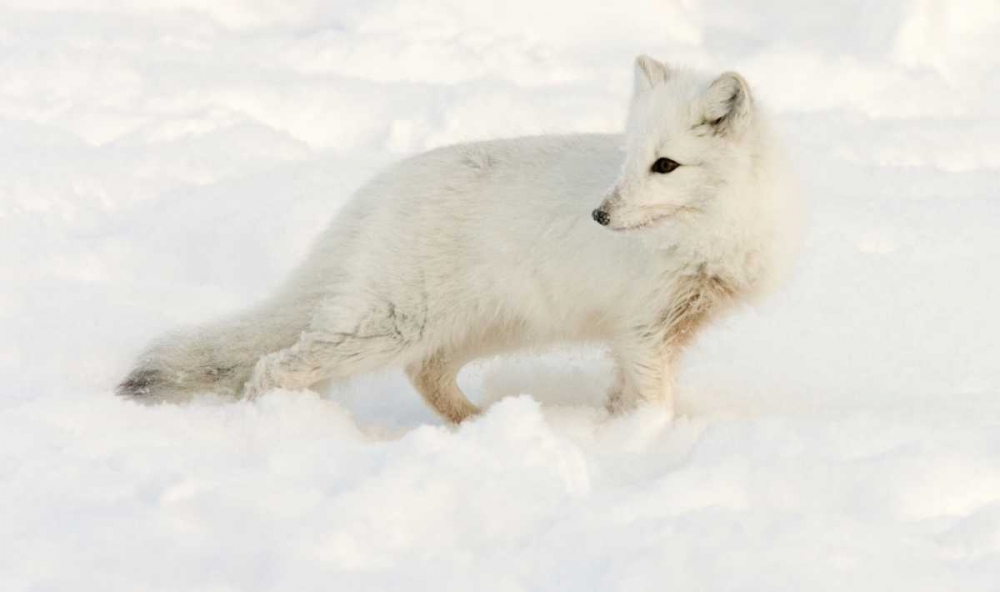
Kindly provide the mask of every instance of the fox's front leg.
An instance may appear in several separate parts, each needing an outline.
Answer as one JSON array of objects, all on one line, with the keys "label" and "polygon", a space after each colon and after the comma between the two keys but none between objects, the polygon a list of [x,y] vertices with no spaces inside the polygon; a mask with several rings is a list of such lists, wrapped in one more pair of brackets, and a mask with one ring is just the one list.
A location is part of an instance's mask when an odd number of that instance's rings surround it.
[{"label": "fox's front leg", "polygon": [[672,414],[674,410],[673,391],[673,367],[680,353],[713,316],[730,305],[738,291],[738,286],[722,277],[705,273],[703,266],[693,274],[684,277],[678,282],[668,306],[653,319],[633,326],[617,339],[613,348],[619,367],[618,389],[613,392],[607,408],[615,414],[636,406],[640,402],[662,404]]},{"label": "fox's front leg", "polygon": [[613,347],[613,356],[616,362],[616,380],[609,397],[607,404],[608,411],[613,414],[620,414],[633,409],[642,404],[654,404],[662,407],[672,414],[674,410],[672,363],[662,338],[657,337],[651,338],[644,338],[624,340]]}]

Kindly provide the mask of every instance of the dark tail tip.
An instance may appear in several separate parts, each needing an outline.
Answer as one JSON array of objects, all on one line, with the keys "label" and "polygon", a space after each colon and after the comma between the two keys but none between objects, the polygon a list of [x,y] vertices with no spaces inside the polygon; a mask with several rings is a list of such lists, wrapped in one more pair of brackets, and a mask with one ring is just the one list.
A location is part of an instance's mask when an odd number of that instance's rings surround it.
[{"label": "dark tail tip", "polygon": [[116,392],[119,396],[134,397],[145,397],[151,395],[155,386],[162,383],[162,375],[160,371],[149,369],[136,369],[128,375],[122,383],[117,387]]}]

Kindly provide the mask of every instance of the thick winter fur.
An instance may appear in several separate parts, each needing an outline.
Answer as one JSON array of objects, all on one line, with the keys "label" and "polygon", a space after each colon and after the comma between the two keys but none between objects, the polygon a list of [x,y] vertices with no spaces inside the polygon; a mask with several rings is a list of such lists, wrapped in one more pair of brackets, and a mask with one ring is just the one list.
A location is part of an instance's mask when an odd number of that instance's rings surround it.
[{"label": "thick winter fur", "polygon": [[[679,353],[702,327],[735,303],[762,293],[776,278],[786,255],[792,194],[784,178],[785,170],[746,80],[730,72],[711,80],[640,56],[635,66],[635,87],[625,135],[541,136],[449,146],[400,162],[364,187],[320,238],[305,263],[273,298],[242,316],[155,342],[120,386],[119,393],[155,400],[179,399],[204,390],[253,397],[276,387],[299,389],[388,366],[403,367],[421,396],[444,418],[456,423],[478,412],[455,383],[461,366],[478,357],[560,342],[605,341],[618,365],[618,378],[607,407],[616,413],[646,401],[670,407],[672,378]],[[681,164],[667,174],[650,169],[660,157]]]}]

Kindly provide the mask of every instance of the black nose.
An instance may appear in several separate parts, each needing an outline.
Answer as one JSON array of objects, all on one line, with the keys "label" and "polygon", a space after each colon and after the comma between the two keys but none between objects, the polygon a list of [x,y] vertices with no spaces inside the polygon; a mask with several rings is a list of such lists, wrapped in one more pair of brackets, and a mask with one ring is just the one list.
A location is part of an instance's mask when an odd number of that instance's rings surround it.
[{"label": "black nose", "polygon": [[599,224],[603,226],[607,226],[610,222],[610,218],[609,214],[605,211],[601,209],[595,209],[592,213],[592,218]]}]

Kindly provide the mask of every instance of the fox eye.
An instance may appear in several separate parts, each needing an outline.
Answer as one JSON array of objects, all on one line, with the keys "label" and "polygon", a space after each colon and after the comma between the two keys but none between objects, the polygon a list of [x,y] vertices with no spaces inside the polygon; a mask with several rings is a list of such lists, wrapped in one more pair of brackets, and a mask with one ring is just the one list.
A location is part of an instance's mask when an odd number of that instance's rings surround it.
[{"label": "fox eye", "polygon": [[680,164],[673,160],[668,158],[659,158],[651,165],[651,172],[661,174],[666,174],[671,172],[678,168]]}]

